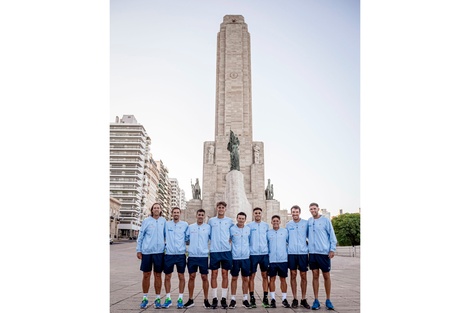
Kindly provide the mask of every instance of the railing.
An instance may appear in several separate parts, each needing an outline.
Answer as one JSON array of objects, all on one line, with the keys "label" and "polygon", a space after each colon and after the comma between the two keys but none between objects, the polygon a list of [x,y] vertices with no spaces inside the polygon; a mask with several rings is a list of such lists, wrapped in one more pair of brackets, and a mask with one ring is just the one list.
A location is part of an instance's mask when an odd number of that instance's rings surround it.
[{"label": "railing", "polygon": [[335,255],[342,256],[352,257],[356,257],[360,258],[360,246],[353,246],[355,247],[349,246],[337,246],[336,249]]}]

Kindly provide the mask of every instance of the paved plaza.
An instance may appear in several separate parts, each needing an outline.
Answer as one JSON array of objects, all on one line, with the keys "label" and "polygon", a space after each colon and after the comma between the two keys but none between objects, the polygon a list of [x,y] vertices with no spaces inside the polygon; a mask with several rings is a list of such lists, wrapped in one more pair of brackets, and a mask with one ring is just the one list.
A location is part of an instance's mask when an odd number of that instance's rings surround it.
[{"label": "paved plaza", "polygon": [[[152,305],[144,310],[138,308],[142,299],[140,261],[135,254],[136,242],[125,240],[110,245],[110,313],[139,312],[145,311],[156,312]],[[335,312],[348,313],[355,313],[360,312],[360,258],[352,257],[335,256],[332,260],[332,268],[331,272],[332,282],[331,299],[335,307]],[[237,307],[232,311],[242,311],[261,312],[272,311],[277,312],[310,311],[300,307],[295,309],[281,307],[281,295],[278,277],[276,281],[276,300],[278,304],[278,308],[262,308],[261,303],[263,294],[261,277],[259,271],[255,283],[255,295],[258,307],[254,309],[247,309],[242,306],[241,278],[239,278],[237,294]],[[210,311],[203,307],[203,297],[202,284],[199,273],[196,278],[194,294],[195,306],[187,309],[176,309],[176,303],[178,292],[178,279],[176,269],[172,276],[171,292],[173,304],[169,309],[163,309],[159,311],[176,311],[180,313],[198,313]],[[311,305],[314,299],[312,285],[312,272],[308,271],[307,301]],[[320,311],[327,311],[325,304],[325,295],[322,278],[320,278],[320,285],[319,298],[321,305]],[[149,293],[149,300],[152,304],[155,299],[152,275]],[[183,301],[187,302],[188,298],[187,282],[190,276],[185,272],[186,284]],[[292,295],[288,276],[287,280],[288,285],[287,300],[291,303]],[[220,299],[221,278],[219,272],[218,283],[218,294]],[[300,275],[297,276],[298,294],[300,297]],[[211,289],[209,286],[209,301],[212,302],[211,295]],[[163,283],[161,295],[166,295]],[[229,291],[228,302],[230,301],[230,289]],[[220,307],[217,311],[224,311]],[[231,278],[229,274],[229,283]]]}]

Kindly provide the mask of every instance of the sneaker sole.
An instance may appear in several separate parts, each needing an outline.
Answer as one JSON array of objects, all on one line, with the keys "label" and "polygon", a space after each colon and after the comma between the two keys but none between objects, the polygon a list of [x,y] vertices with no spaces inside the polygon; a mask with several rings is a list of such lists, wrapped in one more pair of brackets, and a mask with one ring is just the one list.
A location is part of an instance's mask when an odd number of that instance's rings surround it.
[{"label": "sneaker sole", "polygon": [[183,308],[189,308],[194,306],[195,304],[194,303],[188,306],[183,306]]},{"label": "sneaker sole", "polygon": [[171,304],[167,306],[162,306],[163,309],[166,309],[170,307],[171,306],[173,305]]},{"label": "sneaker sole", "polygon": [[315,308],[312,307],[312,310],[319,310],[320,308],[321,307]]},{"label": "sneaker sole", "polygon": [[235,309],[236,307],[236,305],[232,307],[230,306],[227,308],[231,309]]}]

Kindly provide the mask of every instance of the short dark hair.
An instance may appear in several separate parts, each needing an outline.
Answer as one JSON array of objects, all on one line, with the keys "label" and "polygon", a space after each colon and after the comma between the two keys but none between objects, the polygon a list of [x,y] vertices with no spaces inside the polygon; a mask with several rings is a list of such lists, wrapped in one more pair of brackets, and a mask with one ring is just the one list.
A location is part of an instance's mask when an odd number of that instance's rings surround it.
[{"label": "short dark hair", "polygon": [[178,210],[181,212],[181,209],[178,207],[173,207],[171,211],[172,214],[173,212],[173,211],[177,209]]},{"label": "short dark hair", "polygon": [[223,205],[225,207],[228,205],[223,201],[219,201],[218,203],[217,201],[216,207],[220,206],[218,205]]},{"label": "short dark hair", "polygon": [[300,214],[301,210],[301,208],[297,205],[295,205],[291,207],[291,211],[292,213],[292,209],[298,209]]},{"label": "short dark hair", "polygon": [[272,221],[274,218],[278,218],[280,221],[281,219],[279,215],[273,215],[271,218]]},{"label": "short dark hair", "polygon": [[240,214],[241,215],[245,216],[246,219],[247,215],[243,212],[239,212],[237,215],[237,218]]},{"label": "short dark hair", "polygon": [[203,212],[205,215],[205,210],[201,208],[202,209],[198,209],[196,213],[196,214],[200,212]]},{"label": "short dark hair", "polygon": [[262,209],[258,207],[255,207],[253,210],[253,212],[257,210],[260,210],[262,213]]},{"label": "short dark hair", "polygon": [[309,208],[311,206],[315,206],[319,208],[319,205],[316,203],[313,202],[309,204]]}]

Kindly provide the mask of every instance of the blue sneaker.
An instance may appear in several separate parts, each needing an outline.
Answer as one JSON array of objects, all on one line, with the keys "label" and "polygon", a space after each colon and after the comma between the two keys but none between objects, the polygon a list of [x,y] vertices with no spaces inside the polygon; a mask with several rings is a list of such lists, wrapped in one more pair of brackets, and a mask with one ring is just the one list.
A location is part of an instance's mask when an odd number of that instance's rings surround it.
[{"label": "blue sneaker", "polygon": [[161,309],[161,307],[162,307],[160,298],[159,298],[155,300],[154,303],[154,308],[157,309]]},{"label": "blue sneaker", "polygon": [[332,303],[328,298],[325,303],[325,304],[327,308],[327,309],[332,310],[334,310],[334,307]]},{"label": "blue sneaker", "polygon": [[172,301],[171,298],[166,298],[165,302],[162,307],[162,308],[166,309],[172,305]]},{"label": "blue sneaker", "polygon": [[183,301],[180,297],[177,301],[177,309],[182,309],[183,307]]},{"label": "blue sneaker", "polygon": [[144,298],[141,303],[140,306],[141,309],[143,309],[147,308],[148,304],[148,302],[149,302],[147,298]]},{"label": "blue sneaker", "polygon": [[312,310],[316,310],[320,309],[320,303],[318,299],[315,299],[313,303],[311,308]]}]

